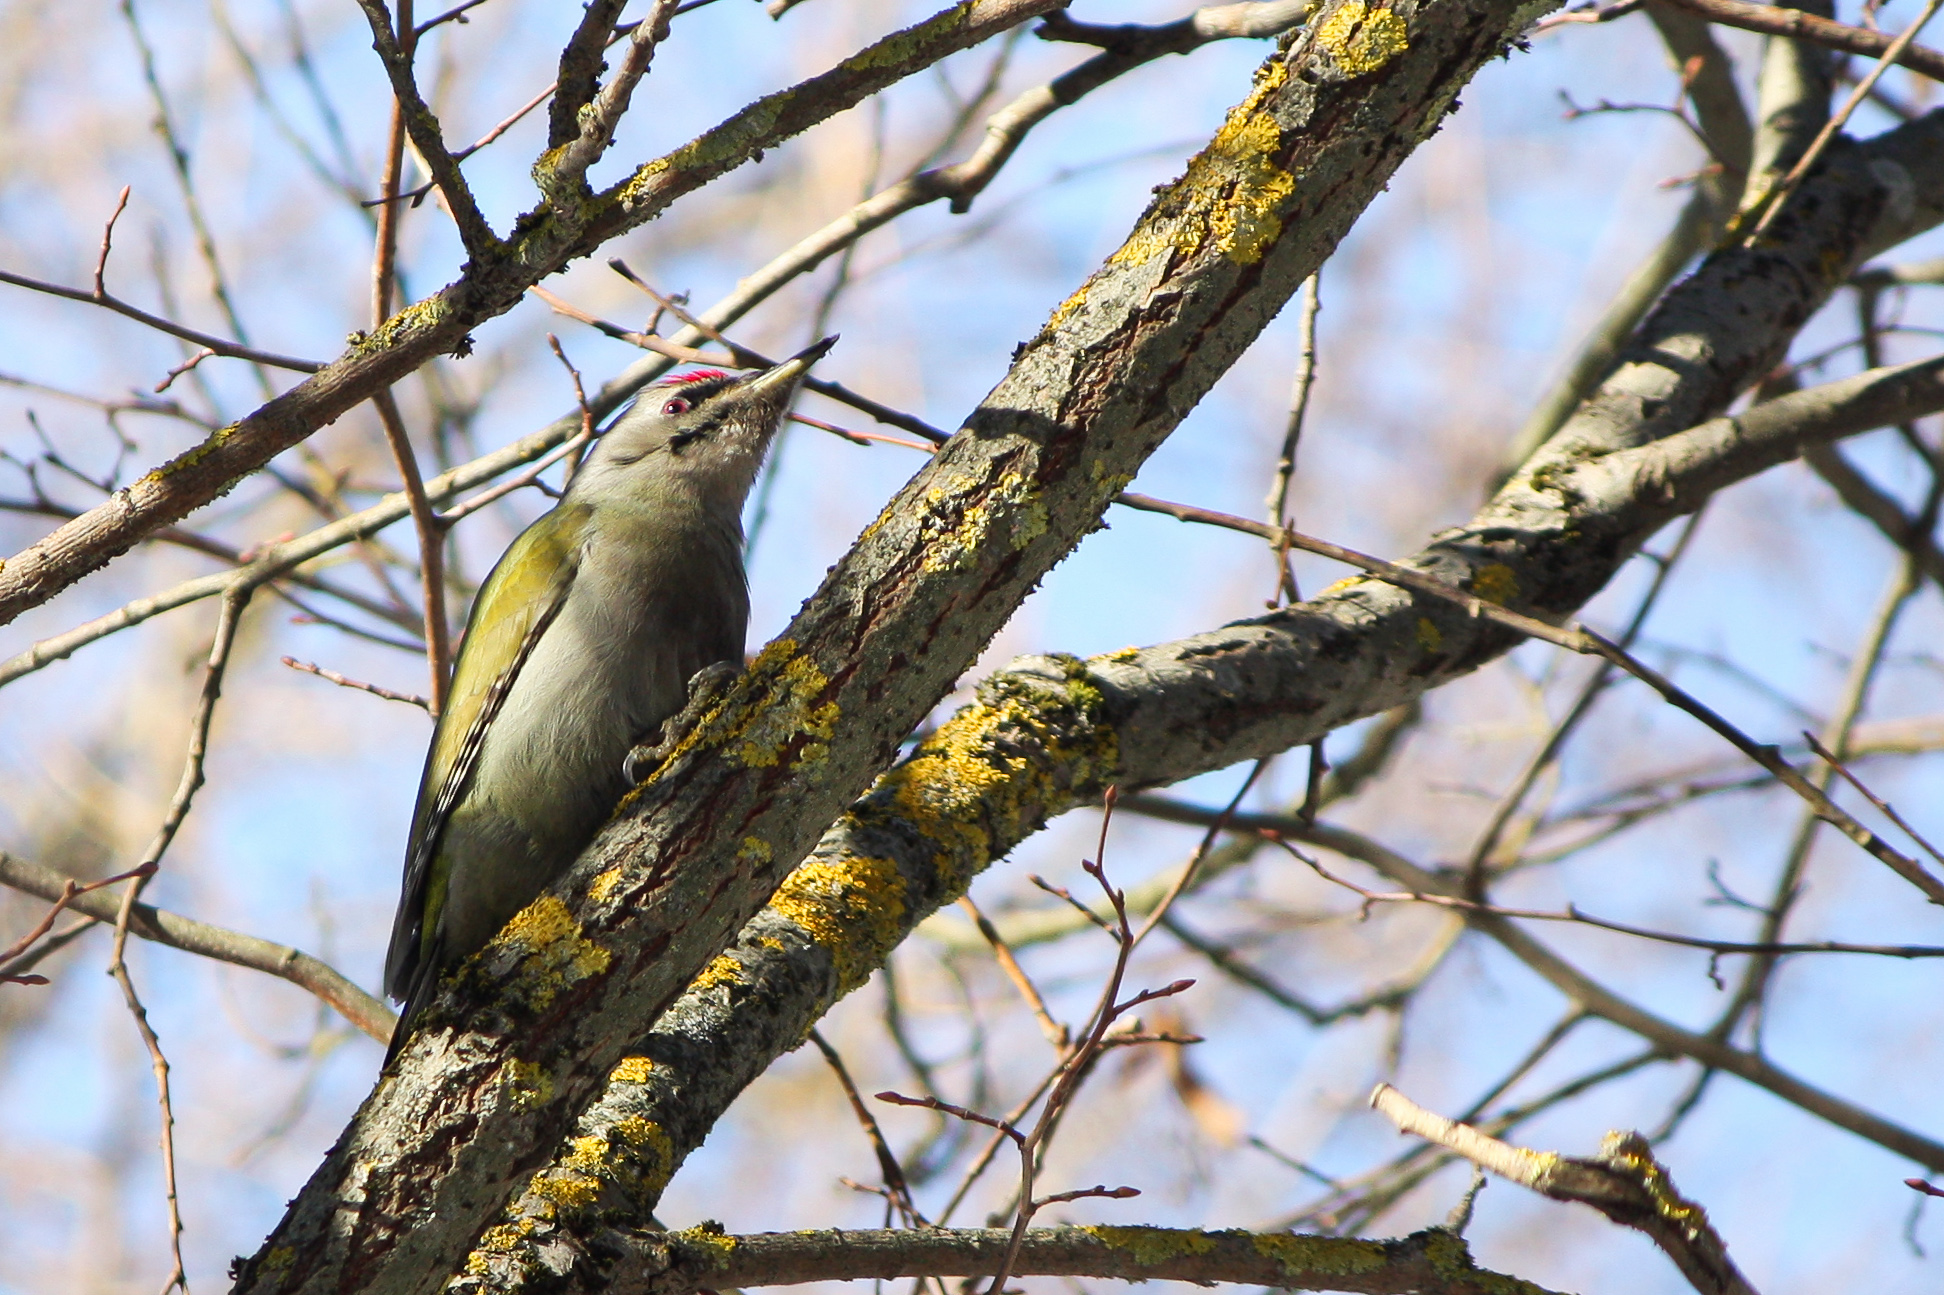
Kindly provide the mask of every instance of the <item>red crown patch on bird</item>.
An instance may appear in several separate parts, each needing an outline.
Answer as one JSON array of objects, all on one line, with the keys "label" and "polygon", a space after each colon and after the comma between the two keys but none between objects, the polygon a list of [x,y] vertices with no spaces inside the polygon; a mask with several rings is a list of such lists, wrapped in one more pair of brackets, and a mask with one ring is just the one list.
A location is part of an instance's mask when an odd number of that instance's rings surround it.
[{"label": "red crown patch on bird", "polygon": [[657,387],[682,386],[704,381],[728,380],[733,376],[725,371],[717,369],[701,369],[678,374],[669,375],[657,380],[653,385]]}]

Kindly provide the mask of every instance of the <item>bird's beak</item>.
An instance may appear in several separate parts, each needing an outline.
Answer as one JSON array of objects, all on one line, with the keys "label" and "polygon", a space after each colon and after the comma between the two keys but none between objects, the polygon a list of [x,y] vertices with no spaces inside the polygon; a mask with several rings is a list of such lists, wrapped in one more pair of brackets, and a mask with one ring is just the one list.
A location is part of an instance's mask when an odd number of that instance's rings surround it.
[{"label": "bird's beak", "polygon": [[831,349],[838,339],[834,334],[819,341],[743,384],[737,393],[740,397],[761,401],[772,399],[786,399],[804,377],[813,364]]}]

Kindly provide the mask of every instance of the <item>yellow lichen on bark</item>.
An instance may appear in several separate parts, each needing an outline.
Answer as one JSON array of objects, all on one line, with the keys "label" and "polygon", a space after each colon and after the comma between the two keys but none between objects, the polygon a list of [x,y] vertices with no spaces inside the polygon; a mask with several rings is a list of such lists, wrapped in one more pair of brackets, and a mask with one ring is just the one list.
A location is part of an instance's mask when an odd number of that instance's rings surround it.
[{"label": "yellow lichen on bark", "polygon": [[1503,605],[1518,597],[1520,586],[1515,574],[1510,567],[1502,563],[1491,563],[1475,572],[1470,583],[1471,591],[1487,601]]},{"label": "yellow lichen on bark", "polygon": [[744,983],[741,966],[733,957],[725,953],[717,956],[689,985],[689,992],[694,993],[725,985],[736,985]]},{"label": "yellow lichen on bark", "polygon": [[1348,0],[1317,25],[1316,45],[1329,52],[1346,75],[1353,78],[1364,76],[1379,70],[1408,48],[1406,24],[1400,16],[1389,9],[1373,8],[1363,0]]},{"label": "yellow lichen on bark", "polygon": [[520,961],[512,979],[513,990],[535,1009],[545,1009],[562,988],[606,970],[612,958],[608,950],[587,939],[563,901],[550,894],[544,895],[519,912],[495,938],[489,947],[508,947],[520,952]]},{"label": "yellow lichen on bark", "polygon": [[1253,1245],[1258,1253],[1273,1260],[1286,1272],[1345,1274],[1372,1271],[1382,1268],[1388,1261],[1384,1247],[1379,1243],[1350,1238],[1312,1236],[1292,1234],[1265,1234],[1254,1236]]},{"label": "yellow lichen on bark", "polygon": [[832,736],[841,710],[836,702],[816,702],[829,685],[829,678],[809,657],[796,654],[794,642],[784,639],[769,646],[749,668],[752,678],[767,677],[771,684],[766,697],[761,695],[728,738],[731,756],[746,767],[774,767],[783,761],[789,744],[802,735],[817,739],[801,746],[792,767],[819,763],[827,753],[827,740]]},{"label": "yellow lichen on bark", "polygon": [[1146,1266],[1162,1263],[1185,1254],[1205,1254],[1215,1249],[1215,1240],[1199,1231],[1142,1226],[1084,1226],[1079,1229],[1113,1249],[1128,1254],[1138,1264]]},{"label": "yellow lichen on bark", "polygon": [[[998,525],[1006,526],[1010,546],[1018,551],[1047,530],[1046,512],[1030,480],[1017,471],[1007,471],[973,503],[967,506],[956,524],[940,527],[928,514],[924,524],[929,534],[922,568],[929,573],[956,570],[969,566],[975,555],[989,544]],[[957,479],[947,486],[934,488],[927,496],[927,505],[942,505],[955,494],[972,489],[974,482]]]},{"label": "yellow lichen on bark", "polygon": [[856,857],[835,861],[812,857],[786,877],[768,907],[799,926],[830,953],[843,993],[858,987],[901,938],[906,908],[903,879],[892,859]]},{"label": "yellow lichen on bark", "polygon": [[1281,232],[1285,205],[1295,192],[1297,180],[1274,159],[1282,141],[1282,127],[1264,107],[1289,76],[1287,65],[1278,57],[1258,71],[1253,93],[1231,112],[1208,146],[1191,161],[1185,175],[1162,193],[1134,233],[1111,259],[1114,264],[1143,264],[1167,249],[1186,256],[1205,250],[1216,251],[1241,265],[1258,261]]}]

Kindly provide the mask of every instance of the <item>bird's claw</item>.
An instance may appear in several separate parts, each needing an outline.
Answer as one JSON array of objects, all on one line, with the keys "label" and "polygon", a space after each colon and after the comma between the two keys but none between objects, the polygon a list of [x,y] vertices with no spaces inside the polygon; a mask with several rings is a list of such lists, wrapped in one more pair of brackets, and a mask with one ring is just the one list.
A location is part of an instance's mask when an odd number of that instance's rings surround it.
[{"label": "bird's claw", "polygon": [[672,753],[676,740],[715,702],[741,672],[738,666],[730,662],[716,662],[695,673],[688,681],[687,700],[681,712],[662,723],[653,741],[638,742],[623,760],[623,776],[631,786],[638,786],[660,767]]}]

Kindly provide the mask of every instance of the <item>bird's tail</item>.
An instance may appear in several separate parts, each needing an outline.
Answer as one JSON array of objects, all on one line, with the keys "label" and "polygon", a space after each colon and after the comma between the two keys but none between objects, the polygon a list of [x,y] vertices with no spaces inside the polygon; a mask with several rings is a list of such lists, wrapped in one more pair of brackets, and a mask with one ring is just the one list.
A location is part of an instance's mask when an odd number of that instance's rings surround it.
[{"label": "bird's tail", "polygon": [[435,939],[433,946],[425,951],[410,972],[404,995],[404,1002],[388,1046],[384,1064],[387,1068],[402,1050],[424,1008],[430,1004],[440,983],[444,960],[442,956],[443,939]]}]

